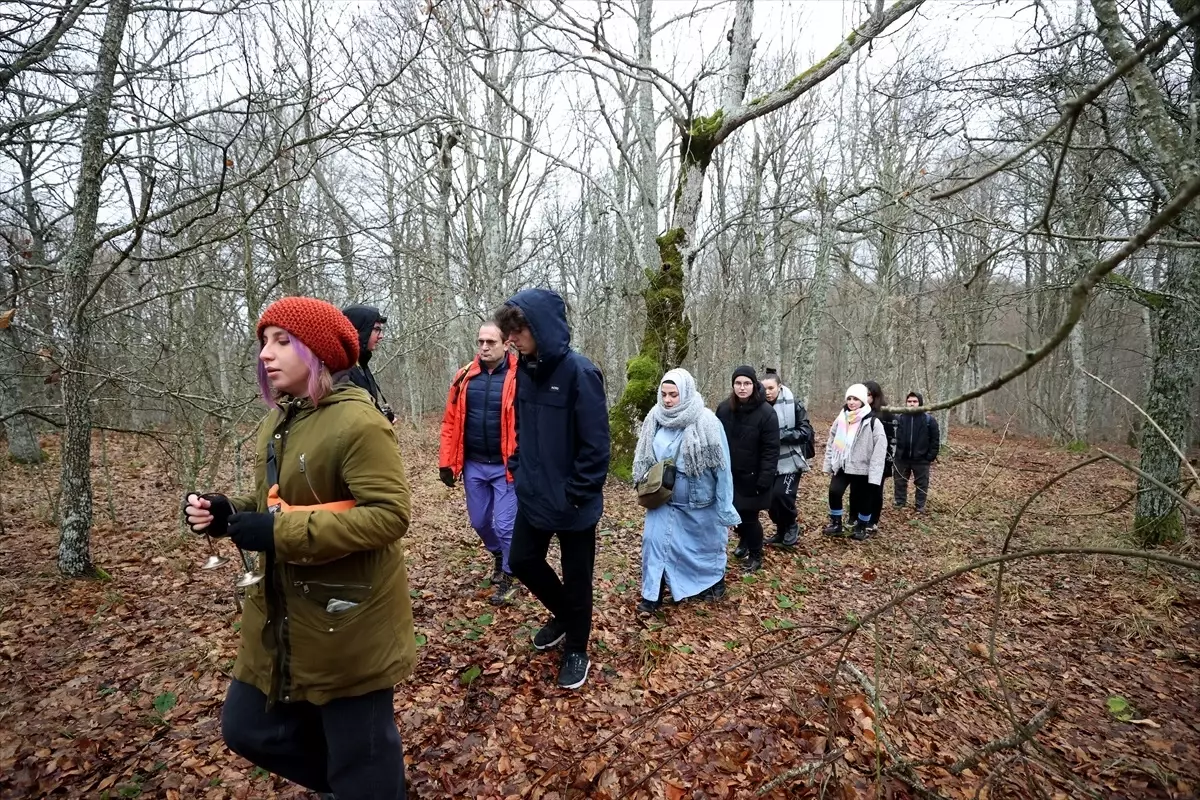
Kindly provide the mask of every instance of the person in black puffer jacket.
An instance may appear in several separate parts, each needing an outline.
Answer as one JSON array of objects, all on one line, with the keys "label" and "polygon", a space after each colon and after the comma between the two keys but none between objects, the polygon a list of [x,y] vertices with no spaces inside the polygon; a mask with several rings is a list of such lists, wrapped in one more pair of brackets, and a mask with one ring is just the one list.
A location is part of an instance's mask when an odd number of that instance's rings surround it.
[{"label": "person in black puffer jacket", "polygon": [[751,366],[739,366],[733,373],[733,393],[717,407],[716,415],[723,425],[729,442],[734,491],[734,506],[743,521],[736,528],[740,542],[734,553],[735,557],[747,559],[745,569],[747,573],[757,572],[762,567],[763,529],[758,512],[769,508],[780,448],[778,419],[772,406],[766,402],[764,390]]},{"label": "person in black puffer jacket", "polygon": [[[934,416],[926,412],[919,414],[905,414],[900,417],[897,432],[894,477],[894,503],[897,508],[903,508],[907,501],[908,478],[911,474],[916,484],[916,500],[915,511],[920,514],[925,510],[931,466],[937,459],[940,449],[940,429]],[[924,397],[916,391],[908,393],[905,405],[910,408],[917,408],[924,405]]]}]

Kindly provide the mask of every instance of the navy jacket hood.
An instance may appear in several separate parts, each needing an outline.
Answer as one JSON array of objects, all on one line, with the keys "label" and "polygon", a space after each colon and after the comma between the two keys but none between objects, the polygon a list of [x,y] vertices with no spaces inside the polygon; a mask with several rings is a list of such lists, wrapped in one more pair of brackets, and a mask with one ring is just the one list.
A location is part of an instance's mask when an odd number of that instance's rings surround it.
[{"label": "navy jacket hood", "polygon": [[359,333],[360,354],[359,363],[364,365],[370,360],[371,352],[368,348],[369,339],[375,324],[379,322],[386,322],[386,319],[376,307],[364,305],[351,305],[342,309],[343,314],[349,319]]},{"label": "navy jacket hood", "polygon": [[905,397],[910,396],[914,396],[918,399],[919,405],[924,405],[924,399],[922,394],[918,392],[914,391],[909,393],[910,394]]},{"label": "navy jacket hood", "polygon": [[[550,290],[535,288],[520,291],[505,303],[514,306],[521,311],[529,325],[530,331],[538,347],[537,362],[550,364],[557,363],[570,351],[570,333],[567,321],[565,302],[559,294]],[[522,362],[526,361],[525,356],[521,356]]]}]

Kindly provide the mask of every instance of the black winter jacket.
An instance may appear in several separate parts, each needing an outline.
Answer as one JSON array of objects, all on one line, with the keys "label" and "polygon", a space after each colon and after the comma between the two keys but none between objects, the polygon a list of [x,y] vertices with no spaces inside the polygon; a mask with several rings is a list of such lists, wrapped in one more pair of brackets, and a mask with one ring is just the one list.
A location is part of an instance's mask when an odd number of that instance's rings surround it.
[{"label": "black winter jacket", "polygon": [[376,307],[361,305],[351,305],[343,309],[343,313],[351,322],[359,333],[360,351],[359,362],[346,373],[351,382],[367,391],[378,410],[388,418],[389,422],[393,422],[395,418],[394,414],[382,392],[369,366],[372,352],[367,348],[375,323],[386,320]]},{"label": "black winter jacket", "polygon": [[751,398],[740,402],[736,411],[728,398],[717,407],[716,415],[723,424],[729,444],[735,508],[753,511],[766,509],[770,506],[771,490],[776,472],[780,447],[778,418],[773,407],[766,400],[761,383]]},{"label": "black winter jacket", "polygon": [[587,358],[571,348],[564,300],[557,294],[544,289],[527,289],[516,294],[506,303],[522,310],[539,352],[531,359],[522,354],[518,361],[516,409],[517,449],[509,459],[509,470],[513,473],[519,511],[534,527],[555,532],[583,530],[595,525],[602,514],[604,485],[610,462],[610,433],[603,379],[599,369]]},{"label": "black winter jacket", "polygon": [[[896,440],[895,457],[897,461],[922,463],[936,461],[940,448],[940,431],[936,419],[929,413],[900,415],[898,425]],[[919,402],[924,403],[923,399],[918,395]]]}]

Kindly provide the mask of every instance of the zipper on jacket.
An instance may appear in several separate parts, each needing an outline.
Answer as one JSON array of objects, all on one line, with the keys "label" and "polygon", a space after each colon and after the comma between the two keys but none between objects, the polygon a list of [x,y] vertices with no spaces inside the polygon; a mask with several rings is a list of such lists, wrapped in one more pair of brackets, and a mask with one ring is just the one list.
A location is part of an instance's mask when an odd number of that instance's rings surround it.
[{"label": "zipper on jacket", "polygon": [[[290,702],[292,678],[291,673],[290,628],[286,597],[280,576],[272,575],[272,584],[276,591],[278,606],[277,613],[278,617],[273,622],[277,650],[276,661],[280,680],[275,692],[276,696],[269,699],[282,698],[284,702]],[[295,400],[287,406],[283,420],[280,424],[283,432],[274,434],[278,444],[276,455],[277,465],[282,465],[288,435],[298,407]],[[282,474],[277,479],[282,482]]]},{"label": "zipper on jacket", "polygon": [[493,376],[491,372],[487,371],[487,382],[485,386],[485,393],[481,418],[482,424],[482,436],[484,455],[490,455],[490,450],[488,432],[488,416],[490,412],[490,396]]},{"label": "zipper on jacket", "polygon": [[334,589],[365,589],[369,590],[373,587],[369,584],[355,583],[334,583],[310,580],[306,581],[298,580],[293,580],[293,586],[300,588],[303,594],[309,594],[309,586],[317,586]]}]

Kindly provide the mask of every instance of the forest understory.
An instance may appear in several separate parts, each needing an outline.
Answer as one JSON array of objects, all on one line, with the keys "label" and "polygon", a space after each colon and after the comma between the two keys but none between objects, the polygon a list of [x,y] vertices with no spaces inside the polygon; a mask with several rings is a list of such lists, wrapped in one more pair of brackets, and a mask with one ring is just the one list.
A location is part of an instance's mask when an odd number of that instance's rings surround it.
[{"label": "forest understory", "polygon": [[[769,551],[762,573],[744,578],[731,557],[728,595],[718,603],[684,602],[655,618],[638,617],[641,513],[626,485],[610,483],[598,539],[591,677],[578,693],[555,688],[556,655],[535,653],[530,640],[543,615],[527,592],[508,608],[488,605],[490,560],[467,522],[462,492],[438,483],[436,427],[429,422],[400,436],[413,490],[414,519],[406,550],[419,648],[415,673],[396,691],[395,708],[404,743],[411,796],[423,798],[600,798],[871,797],[1188,798],[1200,794],[1200,575],[1170,565],[1098,555],[1066,554],[1010,560],[997,588],[998,565],[986,566],[940,581],[874,618],[870,613],[941,573],[999,553],[1020,506],[1053,476],[1090,456],[999,430],[958,428],[935,472],[928,515],[887,507],[880,537],[862,543],[822,538],[827,480],[811,472],[801,481],[802,546],[793,552]],[[239,638],[233,567],[204,572],[205,541],[182,530],[177,472],[154,439],[111,435],[93,448],[96,513],[92,552],[101,580],[63,580],[55,570],[57,439],[42,438],[49,460],[33,468],[5,462],[0,473],[0,797],[297,798],[308,793],[239,759],[221,743],[219,713]],[[1083,468],[1043,493],[1023,516],[1008,548],[1131,548],[1133,479],[1110,462]],[[1183,545],[1163,554],[1195,562],[1194,530]]]}]

